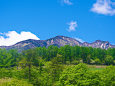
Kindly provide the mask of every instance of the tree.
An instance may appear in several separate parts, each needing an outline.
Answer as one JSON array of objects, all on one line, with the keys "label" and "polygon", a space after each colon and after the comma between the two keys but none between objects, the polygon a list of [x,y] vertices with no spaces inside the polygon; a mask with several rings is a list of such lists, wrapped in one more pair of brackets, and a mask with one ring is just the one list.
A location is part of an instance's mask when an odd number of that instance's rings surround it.
[{"label": "tree", "polygon": [[26,62],[27,63],[25,63],[28,68],[28,79],[31,80],[31,69],[32,65],[39,65],[38,60],[36,54],[36,52],[32,49],[28,49],[30,50],[23,51],[23,53],[22,53],[25,58]]},{"label": "tree", "polygon": [[48,71],[49,69],[49,76],[51,76],[51,80],[53,84],[55,81],[58,81],[63,68],[62,61],[62,56],[58,54],[57,57],[53,58],[50,63],[49,66]]},{"label": "tree", "polygon": [[101,63],[100,59],[97,58],[94,60],[96,65],[102,64]]},{"label": "tree", "polygon": [[105,59],[105,64],[108,65],[113,64],[113,57],[109,55],[107,55]]},{"label": "tree", "polygon": [[80,63],[80,64],[77,65],[72,67],[69,67],[63,71],[61,76],[59,80],[61,86],[68,86],[66,85],[73,86],[86,86],[83,84],[87,84],[88,82],[88,80],[86,79],[88,79],[86,74],[88,73],[88,70],[85,64]]}]

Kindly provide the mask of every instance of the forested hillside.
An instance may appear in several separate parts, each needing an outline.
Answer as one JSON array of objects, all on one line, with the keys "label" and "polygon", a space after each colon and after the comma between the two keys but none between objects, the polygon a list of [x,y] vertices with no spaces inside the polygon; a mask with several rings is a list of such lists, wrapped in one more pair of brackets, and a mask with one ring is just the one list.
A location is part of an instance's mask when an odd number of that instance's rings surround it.
[{"label": "forested hillside", "polygon": [[[97,48],[86,47],[74,46],[65,45],[65,46],[58,48],[60,47],[54,46],[49,46],[48,48],[42,47],[38,47],[36,48],[23,51],[20,53],[16,50],[10,50],[0,49],[0,86],[47,86],[115,86],[115,48],[109,48],[108,50]],[[103,65],[107,68],[100,68],[99,70],[94,68],[91,68],[87,65]]]},{"label": "forested hillside", "polygon": [[89,64],[104,65],[112,65],[110,64],[114,65],[115,63],[115,48],[110,48],[107,50],[98,48],[84,47],[76,46],[72,46],[66,45],[66,46],[58,48],[57,46],[50,46],[47,48],[43,47],[39,47],[32,49],[28,49],[30,50],[23,51],[20,53],[17,52],[17,50],[8,50],[8,51],[4,49],[0,49],[0,67],[10,67],[10,66],[12,67],[18,65],[16,64],[22,60],[23,59],[28,57],[24,54],[28,53],[35,59],[39,60],[39,58],[41,58],[46,61],[49,61],[58,55],[61,55],[62,63],[64,64],[68,64],[81,63],[81,62]]}]

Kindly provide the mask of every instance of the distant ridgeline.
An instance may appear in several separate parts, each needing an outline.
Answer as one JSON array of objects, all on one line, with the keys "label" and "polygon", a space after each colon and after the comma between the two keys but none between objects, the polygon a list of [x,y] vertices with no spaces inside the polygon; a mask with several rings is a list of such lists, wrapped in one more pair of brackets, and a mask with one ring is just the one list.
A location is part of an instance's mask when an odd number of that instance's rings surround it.
[{"label": "distant ridgeline", "polygon": [[19,42],[14,45],[10,46],[0,46],[0,48],[4,48],[8,50],[11,49],[16,49],[20,52],[24,50],[25,50],[37,47],[47,47],[51,45],[58,46],[59,47],[67,45],[73,46],[77,46],[75,45],[79,46],[88,47],[97,48],[106,49],[111,48],[115,48],[115,45],[111,45],[108,41],[104,41],[98,40],[92,43],[88,43],[86,42],[82,43],[79,41],[73,38],[68,37],[64,36],[56,36],[56,37],[48,39],[49,40],[35,40],[31,39]]}]

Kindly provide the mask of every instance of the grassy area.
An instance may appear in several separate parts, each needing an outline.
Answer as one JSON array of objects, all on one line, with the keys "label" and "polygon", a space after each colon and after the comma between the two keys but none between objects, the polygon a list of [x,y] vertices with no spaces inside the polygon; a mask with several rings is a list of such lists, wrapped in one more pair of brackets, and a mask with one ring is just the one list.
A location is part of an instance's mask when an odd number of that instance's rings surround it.
[{"label": "grassy area", "polygon": [[88,65],[89,69],[92,70],[101,70],[107,67],[106,65]]},{"label": "grassy area", "polygon": [[88,68],[93,71],[97,70],[101,70],[105,68]]},{"label": "grassy area", "polygon": [[[94,71],[97,70],[101,70],[107,67],[107,65],[88,65],[87,63],[88,68],[93,71],[94,69]],[[65,65],[64,64],[64,68],[67,68],[69,66],[71,67],[75,65]]]},{"label": "grassy area", "polygon": [[0,86],[7,86],[8,82],[12,81],[10,80],[12,79],[7,79],[3,78],[5,79],[0,79]]},{"label": "grassy area", "polygon": [[4,78],[0,79],[0,86],[33,86],[33,85],[24,80],[20,80],[12,78]]}]

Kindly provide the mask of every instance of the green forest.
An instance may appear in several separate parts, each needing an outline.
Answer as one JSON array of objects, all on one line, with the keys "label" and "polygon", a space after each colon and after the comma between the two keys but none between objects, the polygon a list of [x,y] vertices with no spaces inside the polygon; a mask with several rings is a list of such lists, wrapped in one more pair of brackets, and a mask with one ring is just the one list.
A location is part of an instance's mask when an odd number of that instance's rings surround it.
[{"label": "green forest", "polygon": [[104,49],[88,47],[72,46],[66,45],[62,47],[52,46],[52,45],[47,48],[45,47],[39,47],[31,49],[26,50],[21,52],[18,52],[18,50],[12,49],[13,50],[0,49],[0,86],[115,86],[115,48],[110,48],[106,50]]}]

